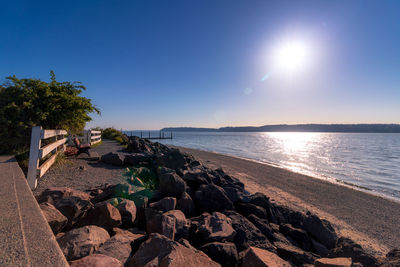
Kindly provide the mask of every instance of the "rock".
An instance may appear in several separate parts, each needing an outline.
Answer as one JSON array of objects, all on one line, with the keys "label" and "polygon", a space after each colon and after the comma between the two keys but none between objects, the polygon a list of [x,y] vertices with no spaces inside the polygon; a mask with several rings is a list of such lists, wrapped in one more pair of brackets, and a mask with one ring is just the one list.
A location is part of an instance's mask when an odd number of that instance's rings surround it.
[{"label": "rock", "polygon": [[195,200],[196,206],[200,208],[200,210],[210,212],[217,211],[230,210],[234,209],[233,203],[229,199],[222,188],[213,184],[203,185],[195,193]]},{"label": "rock", "polygon": [[175,233],[174,240],[178,240],[182,238],[186,239],[189,235],[190,221],[186,219],[186,218],[183,212],[179,210],[171,210],[169,211],[164,213],[163,216],[167,216],[173,218],[175,221]]},{"label": "rock", "polygon": [[309,213],[304,222],[304,229],[308,232],[318,241],[324,245],[329,249],[334,248],[337,240],[337,236],[335,231],[329,222],[325,220],[321,220],[320,218],[315,215]]},{"label": "rock", "polygon": [[175,237],[175,224],[176,220],[171,216],[167,216],[165,215],[160,211],[155,210],[150,208],[146,208],[145,210],[146,222],[146,232],[149,234],[154,233],[158,233],[163,235],[173,240]]},{"label": "rock", "polygon": [[92,226],[86,226],[68,231],[62,236],[56,239],[59,245],[67,260],[73,260],[84,257],[92,253],[100,247],[103,243],[107,241],[110,237],[108,232],[104,229],[97,226],[90,225]]},{"label": "rock", "polygon": [[81,197],[72,196],[68,196],[60,199],[56,202],[55,206],[68,220],[68,224],[67,222],[66,228],[69,229],[83,217],[86,215],[86,214],[92,207],[93,206],[90,201],[79,198]]},{"label": "rock", "polygon": [[214,242],[233,241],[236,233],[232,226],[232,222],[230,218],[223,214],[218,212],[211,213],[213,214],[204,213],[200,216],[192,218],[192,222],[194,235],[194,242],[198,244],[202,244],[210,242]]},{"label": "rock", "polygon": [[164,196],[180,198],[182,194],[186,191],[186,185],[182,178],[180,177],[175,173],[168,173],[161,175],[159,178],[160,185],[159,187],[161,192]]},{"label": "rock", "polygon": [[181,197],[178,201],[176,207],[176,209],[178,209],[182,211],[185,215],[188,219],[189,218],[194,214],[195,210],[194,202],[188,193],[184,192]]},{"label": "rock", "polygon": [[123,166],[123,160],[121,156],[117,153],[110,152],[110,153],[105,154],[101,156],[101,161],[107,164],[109,164],[117,166]]},{"label": "rock", "polygon": [[253,214],[262,219],[267,219],[267,213],[265,209],[259,206],[249,203],[238,203],[234,206],[236,207],[236,211],[238,212],[246,217],[251,216],[249,215]]},{"label": "rock", "polygon": [[134,201],[123,199],[117,206],[117,208],[121,216],[122,224],[123,227],[128,228],[133,226],[136,218],[136,206],[134,202]]},{"label": "rock", "polygon": [[189,248],[179,243],[159,234],[153,234],[150,235],[148,240],[142,244],[137,252],[127,261],[126,266],[129,267],[156,266],[161,266],[165,267],[170,266],[202,266],[213,267],[220,266],[219,264],[213,261],[204,253],[193,248],[194,247]]},{"label": "rock", "polygon": [[396,267],[400,266],[400,249],[394,249],[390,251],[389,252],[386,256],[379,264],[380,267]]},{"label": "rock", "polygon": [[53,232],[55,235],[59,232],[63,230],[63,228],[67,225],[68,219],[59,211],[51,204],[47,202],[45,202],[41,204],[40,205],[41,210]]},{"label": "rock", "polygon": [[89,201],[90,199],[90,195],[84,192],[65,187],[50,187],[42,192],[38,198],[38,202],[40,203],[44,202],[48,202],[54,205],[56,203],[61,199],[65,197],[69,197],[72,196],[80,198],[80,199]]},{"label": "rock", "polygon": [[313,249],[312,250],[313,252],[321,256],[321,257],[325,257],[327,256],[329,251],[328,250],[324,245],[315,240],[316,239],[311,238],[312,246]]},{"label": "rock", "polygon": [[255,247],[250,247],[245,253],[245,255],[242,261],[242,267],[291,267],[292,265],[275,254],[269,251]]},{"label": "rock", "polygon": [[160,166],[166,167],[172,169],[176,171],[183,168],[186,162],[186,161],[183,154],[177,149],[173,148],[171,148],[168,152],[161,156],[157,158],[157,165]]},{"label": "rock", "polygon": [[229,186],[225,186],[227,187],[223,187],[224,190],[229,199],[235,204],[238,202],[247,203],[251,202],[247,194],[244,193],[243,190],[239,189],[235,187]]},{"label": "rock", "polygon": [[91,267],[89,266],[98,267],[122,267],[123,265],[119,260],[112,257],[100,254],[93,254],[77,260],[69,262],[70,266],[71,267]]},{"label": "rock", "polygon": [[352,262],[351,258],[320,258],[315,261],[314,264],[315,267],[350,267],[352,266]]},{"label": "rock", "polygon": [[100,254],[106,255],[117,259],[124,264],[130,255],[132,250],[131,243],[138,239],[144,240],[145,236],[141,234],[133,234],[128,231],[124,231],[116,234],[106,241],[95,253]]},{"label": "rock", "polygon": [[282,206],[278,205],[275,203],[270,203],[269,209],[268,213],[271,213],[271,218],[268,218],[269,221],[273,223],[282,224],[290,224],[297,228],[301,228],[305,230],[304,227],[304,221],[305,221],[307,217],[304,213],[297,211],[293,210],[293,209],[286,206]]},{"label": "rock", "polygon": [[206,254],[214,261],[221,264],[221,266],[226,267],[231,266],[235,266],[238,261],[238,255],[236,247],[233,243],[232,243],[211,242],[213,243],[208,243],[199,248],[201,249],[200,250],[204,252]]},{"label": "rock", "polygon": [[166,197],[160,200],[161,201],[151,203],[150,206],[151,208],[156,209],[161,211],[166,212],[170,210],[174,210],[176,206],[176,198],[172,197]]},{"label": "rock", "polygon": [[297,266],[304,264],[311,264],[315,262],[316,256],[309,252],[306,252],[297,247],[291,245],[280,243],[274,243],[274,244],[277,248],[277,252],[278,256],[286,260],[291,262]]},{"label": "rock", "polygon": [[279,228],[279,231],[287,237],[289,237],[294,240],[298,244],[299,244],[301,248],[307,251],[311,250],[312,245],[311,240],[307,233],[304,230],[300,229],[294,227],[289,224],[281,224]]},{"label": "rock", "polygon": [[122,220],[121,215],[116,207],[111,204],[107,202],[100,202],[95,205],[93,209],[89,211],[85,217],[80,221],[79,220],[78,226],[92,225],[96,225],[105,229],[109,230],[122,224]]},{"label": "rock", "polygon": [[354,263],[358,263],[358,262],[366,266],[375,266],[377,263],[377,259],[370,255],[365,252],[361,246],[350,239],[342,237],[338,239],[338,240],[335,248],[329,251],[328,256],[329,258],[344,257],[350,257]]},{"label": "rock", "polygon": [[123,162],[124,165],[132,166],[136,166],[142,163],[150,161],[151,158],[149,154],[144,152],[142,153],[133,153],[125,156]]},{"label": "rock", "polygon": [[273,251],[275,250],[274,246],[270,243],[268,239],[261,232],[256,226],[243,216],[238,213],[234,211],[224,211],[223,213],[232,220],[232,226],[236,233],[234,238],[234,242],[238,250],[241,251],[251,246],[255,246],[256,247]]},{"label": "rock", "polygon": [[128,199],[130,199],[130,195],[135,192],[134,188],[131,185],[127,184],[114,184],[116,185],[111,185],[104,189],[102,193],[94,197],[91,201],[95,203],[101,202],[109,199],[118,197]]},{"label": "rock", "polygon": [[194,171],[187,172],[183,175],[183,179],[187,184],[187,185],[195,190],[201,185],[205,184],[206,185],[210,183],[211,182],[206,172],[199,170],[201,171],[193,172]]},{"label": "rock", "polygon": [[253,214],[251,214],[247,219],[251,222],[260,230],[262,234],[266,236],[269,240],[273,240],[273,230],[266,219],[262,219]]}]

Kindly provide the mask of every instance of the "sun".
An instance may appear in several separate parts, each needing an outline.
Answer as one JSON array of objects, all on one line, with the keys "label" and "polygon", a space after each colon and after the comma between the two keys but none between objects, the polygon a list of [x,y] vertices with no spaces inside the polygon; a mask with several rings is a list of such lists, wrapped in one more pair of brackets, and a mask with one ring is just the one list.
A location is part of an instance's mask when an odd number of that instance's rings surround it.
[{"label": "sun", "polygon": [[278,47],[275,52],[275,63],[277,68],[282,71],[287,72],[293,72],[298,71],[302,69],[306,66],[308,59],[309,54],[309,50],[307,46],[303,42],[297,41],[292,41],[283,44]]}]

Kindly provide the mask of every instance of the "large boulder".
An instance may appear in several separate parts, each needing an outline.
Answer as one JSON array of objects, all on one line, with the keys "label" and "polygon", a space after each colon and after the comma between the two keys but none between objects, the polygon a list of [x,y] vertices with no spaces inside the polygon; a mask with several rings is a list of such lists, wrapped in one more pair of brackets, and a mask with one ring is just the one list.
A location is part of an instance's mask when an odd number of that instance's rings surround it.
[{"label": "large boulder", "polygon": [[252,214],[246,218],[255,225],[261,232],[263,234],[270,240],[272,241],[274,239],[273,236],[273,230],[268,221],[269,220],[262,219],[253,214]]},{"label": "large boulder", "polygon": [[246,217],[247,217],[253,214],[262,219],[267,219],[267,213],[265,209],[259,206],[249,203],[238,203],[234,206],[236,207],[236,211],[245,216]]},{"label": "large boulder", "polygon": [[172,197],[166,197],[156,202],[154,202],[149,205],[150,207],[151,208],[159,210],[163,212],[168,212],[166,211],[174,210],[176,206],[177,201],[176,198]]},{"label": "large boulder", "polygon": [[305,231],[294,227],[289,224],[283,224],[279,226],[279,231],[287,237],[289,237],[298,243],[301,248],[308,251],[311,249],[312,245],[311,239]]},{"label": "large boulder", "polygon": [[184,155],[178,149],[172,148],[169,151],[158,157],[157,162],[158,166],[166,167],[172,169],[176,171],[183,168],[186,162]]},{"label": "large boulder", "polygon": [[51,204],[47,202],[45,202],[40,204],[40,206],[41,210],[53,232],[55,235],[62,230],[67,225],[68,219],[59,211]]},{"label": "large boulder", "polygon": [[169,211],[164,213],[163,216],[167,216],[173,218],[175,221],[175,235],[173,239],[178,240],[182,238],[187,238],[189,234],[190,225],[190,221],[186,219],[186,218],[183,212],[179,210],[171,210]]},{"label": "large boulder", "polygon": [[78,226],[92,225],[96,225],[105,229],[110,230],[115,227],[119,226],[122,222],[121,215],[116,207],[114,207],[111,203],[107,202],[100,202],[95,205],[93,209],[89,211],[85,217],[80,221],[79,220]]},{"label": "large boulder", "polygon": [[370,255],[366,253],[362,247],[361,246],[350,239],[342,237],[338,239],[338,240],[335,248],[329,251],[328,256],[329,258],[342,257],[348,257],[352,258],[353,262],[356,263],[360,263],[364,265],[365,266],[375,266],[377,263],[377,259]]},{"label": "large boulder", "polygon": [[182,178],[187,184],[187,185],[195,190],[201,185],[205,184],[205,185],[210,183],[211,181],[207,173],[207,172],[200,170],[198,171],[189,171],[185,172]]},{"label": "large boulder", "polygon": [[184,192],[181,197],[177,202],[176,209],[181,210],[185,215],[188,218],[192,217],[195,211],[195,207],[194,203],[192,199],[188,193]]},{"label": "large boulder", "polygon": [[71,267],[122,267],[123,265],[119,260],[112,257],[105,255],[97,254],[93,254],[74,261],[69,262],[70,266]]},{"label": "large boulder", "polygon": [[234,238],[234,242],[237,247],[238,251],[241,251],[248,248],[252,246],[273,251],[275,250],[274,246],[270,242],[265,235],[263,235],[259,229],[245,217],[234,211],[227,210],[227,211],[222,212],[231,219],[233,229],[237,232]]},{"label": "large boulder", "polygon": [[216,242],[211,242],[213,243],[208,243],[200,247],[200,250],[204,252],[206,254],[213,260],[218,263],[220,263],[222,267],[236,266],[239,257],[237,251],[235,244],[227,242],[228,243]]},{"label": "large boulder", "polygon": [[176,174],[177,173],[165,173],[159,177],[159,188],[161,192],[164,196],[180,198],[182,194],[186,191],[186,184],[183,179]]},{"label": "large boulder", "polygon": [[292,265],[278,256],[276,254],[266,250],[255,247],[250,247],[245,253],[245,254],[242,261],[242,267],[291,267]]},{"label": "large boulder", "polygon": [[155,210],[150,208],[146,208],[145,210],[146,222],[146,231],[148,234],[153,233],[158,233],[163,235],[173,240],[175,237],[175,227],[176,219],[171,216],[164,215],[161,211]]},{"label": "large boulder", "polygon": [[75,196],[68,196],[60,199],[55,203],[55,207],[68,219],[68,222],[66,228],[69,229],[86,215],[86,214],[93,206],[90,201],[82,199],[82,198]]},{"label": "large boulder", "polygon": [[285,244],[281,243],[274,243],[274,244],[277,248],[277,252],[278,256],[288,261],[292,262],[295,266],[299,266],[305,264],[313,264],[317,256],[309,252],[306,252],[299,248],[292,245]]},{"label": "large boulder", "polygon": [[241,189],[236,188],[238,187],[226,186],[222,188],[224,189],[224,190],[229,199],[235,204],[238,202],[247,203],[250,201],[248,195]]},{"label": "large boulder", "polygon": [[137,212],[135,203],[133,201],[125,199],[123,199],[118,203],[117,208],[121,216],[122,224],[123,227],[128,228],[133,226],[136,218],[136,212]]},{"label": "large boulder", "polygon": [[200,186],[199,190],[195,192],[195,201],[196,205],[200,210],[209,212],[218,211],[229,210],[233,210],[234,208],[233,204],[228,197],[225,192],[222,188],[213,184],[205,185]]},{"label": "large boulder", "polygon": [[150,161],[151,159],[150,154],[148,153],[143,152],[141,153],[133,153],[125,156],[123,162],[124,165],[132,166],[136,166]]},{"label": "large boulder", "polygon": [[38,203],[47,202],[54,204],[59,200],[65,197],[69,197],[72,196],[77,197],[83,200],[90,200],[90,195],[84,192],[77,190],[65,187],[50,187],[42,192],[38,198]]},{"label": "large boulder", "polygon": [[308,215],[305,220],[304,223],[304,229],[308,232],[318,241],[324,245],[329,249],[334,248],[337,240],[337,235],[335,231],[331,225],[328,221],[323,219],[321,220],[318,216],[311,214],[306,214]]},{"label": "large boulder", "polygon": [[315,261],[314,264],[315,267],[350,267],[352,266],[352,262],[351,258],[320,258]]},{"label": "large boulder", "polygon": [[223,214],[219,212],[215,212],[211,214],[205,212],[200,216],[192,218],[192,226],[195,243],[200,244],[211,242],[216,242],[233,241],[236,233],[232,226],[232,222],[230,218]]},{"label": "large boulder", "polygon": [[100,254],[106,255],[117,259],[124,264],[130,256],[132,250],[131,243],[139,239],[143,239],[146,237],[142,234],[134,234],[128,231],[124,231],[116,234],[106,241],[95,253]]},{"label": "large boulder", "polygon": [[115,165],[116,166],[123,166],[123,158],[117,153],[110,152],[110,153],[105,154],[101,156],[101,161],[107,164]]},{"label": "large boulder", "polygon": [[142,244],[137,252],[127,261],[126,266],[129,267],[156,266],[161,266],[165,267],[170,266],[178,267],[189,266],[193,266],[216,267],[220,265],[212,260],[204,253],[192,247],[185,246],[164,236],[154,233],[149,236],[149,239]]},{"label": "large boulder", "polygon": [[63,235],[56,239],[59,245],[67,260],[73,260],[81,258],[93,253],[95,251],[104,243],[110,238],[109,234],[106,230],[97,226],[86,226],[79,228],[70,230]]}]

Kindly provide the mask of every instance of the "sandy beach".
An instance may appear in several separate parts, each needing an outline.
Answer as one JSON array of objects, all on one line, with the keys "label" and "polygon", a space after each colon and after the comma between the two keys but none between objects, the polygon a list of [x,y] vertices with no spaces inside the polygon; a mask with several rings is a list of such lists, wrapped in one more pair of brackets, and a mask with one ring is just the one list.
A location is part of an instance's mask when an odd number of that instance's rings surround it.
[{"label": "sandy beach", "polygon": [[400,219],[400,203],[367,193],[312,177],[304,175],[270,165],[225,155],[187,148],[179,147],[179,149],[194,156],[204,164],[214,168],[221,167],[229,174],[238,178],[246,185],[246,189],[251,193],[260,192],[264,193],[279,204],[287,205],[301,211],[311,211],[328,220],[332,223],[339,234],[351,238],[362,245],[366,250],[377,255],[383,255],[390,249],[400,246],[400,233],[398,229],[398,223]]}]

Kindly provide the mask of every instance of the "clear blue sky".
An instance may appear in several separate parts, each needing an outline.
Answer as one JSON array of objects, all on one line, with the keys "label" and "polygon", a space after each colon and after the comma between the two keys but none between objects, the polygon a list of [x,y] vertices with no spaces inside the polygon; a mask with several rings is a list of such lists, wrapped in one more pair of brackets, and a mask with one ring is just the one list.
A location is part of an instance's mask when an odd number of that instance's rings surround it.
[{"label": "clear blue sky", "polygon": [[[188,126],[209,127],[287,123],[400,123],[400,1],[228,1],[179,1],[171,0],[151,1],[16,1],[1,1],[0,8],[0,78],[14,74],[20,77],[32,77],[49,80],[49,70],[54,69],[58,80],[80,81],[88,87],[85,93],[102,110],[102,117],[96,116],[90,126],[111,126],[127,129],[157,129],[169,126]],[[287,42],[300,42],[306,47],[307,55],[305,62],[293,72],[275,71],[274,51]]]}]

